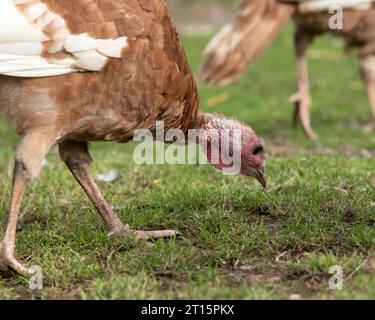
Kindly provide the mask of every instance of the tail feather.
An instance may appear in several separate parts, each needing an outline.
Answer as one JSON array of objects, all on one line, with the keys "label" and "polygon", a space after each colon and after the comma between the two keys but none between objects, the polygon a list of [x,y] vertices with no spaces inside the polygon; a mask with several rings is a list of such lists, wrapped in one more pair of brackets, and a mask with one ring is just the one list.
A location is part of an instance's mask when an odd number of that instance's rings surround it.
[{"label": "tail feather", "polygon": [[199,81],[213,85],[224,85],[228,84],[240,76],[251,62],[268,46],[297,9],[296,4],[282,3],[277,0],[245,0],[238,10],[233,22],[225,26],[211,41],[205,51],[205,59],[200,71]]}]

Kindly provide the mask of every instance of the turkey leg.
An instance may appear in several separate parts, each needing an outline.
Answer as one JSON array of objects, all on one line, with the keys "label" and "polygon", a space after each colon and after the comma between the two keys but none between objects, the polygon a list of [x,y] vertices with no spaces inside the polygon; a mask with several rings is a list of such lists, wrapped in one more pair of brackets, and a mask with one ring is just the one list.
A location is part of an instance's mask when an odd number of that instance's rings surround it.
[{"label": "turkey leg", "polygon": [[5,271],[11,269],[20,274],[27,274],[33,272],[18,262],[15,257],[16,233],[17,225],[21,203],[28,182],[39,175],[42,161],[52,145],[54,138],[54,134],[44,133],[33,133],[35,134],[26,135],[22,140],[17,150],[15,157],[15,165],[13,175],[11,198],[9,208],[9,213],[7,225],[3,240],[0,244],[0,270]]},{"label": "turkey leg", "polygon": [[113,211],[102,195],[89,170],[92,159],[89,153],[87,142],[77,142],[69,141],[59,144],[59,150],[61,159],[65,162],[67,166],[92,202],[95,207],[108,227],[109,231],[109,236],[118,235],[133,235],[138,240],[148,240],[158,238],[174,237],[179,234],[177,231],[169,230],[151,231],[131,230],[130,225],[124,225],[122,222]]},{"label": "turkey leg", "polygon": [[293,123],[296,127],[299,116],[304,132],[309,138],[313,140],[317,140],[318,136],[313,130],[311,126],[310,111],[311,105],[311,101],[309,79],[308,74],[307,49],[313,38],[311,34],[299,29],[296,31],[295,38],[296,61],[297,77],[297,93],[288,99],[293,103],[295,103],[295,110],[294,112]]},{"label": "turkey leg", "polygon": [[368,125],[364,127],[364,132],[372,132],[375,128],[375,56],[367,56],[361,58],[361,65],[362,75],[370,106],[373,114],[373,118],[372,122]]}]

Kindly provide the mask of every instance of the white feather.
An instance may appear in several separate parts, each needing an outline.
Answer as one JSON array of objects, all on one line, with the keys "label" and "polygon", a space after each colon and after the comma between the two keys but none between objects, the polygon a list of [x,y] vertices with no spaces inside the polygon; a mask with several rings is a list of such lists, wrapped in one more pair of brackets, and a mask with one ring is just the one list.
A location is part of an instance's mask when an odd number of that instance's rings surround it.
[{"label": "white feather", "polygon": [[15,71],[7,73],[4,73],[4,75],[12,77],[23,77],[28,78],[41,77],[45,77],[62,75],[70,73],[72,73],[74,70],[68,68],[64,69],[60,69],[58,70],[51,68],[52,69],[47,69],[27,70]]},{"label": "white feather", "polygon": [[66,51],[72,53],[86,51],[91,51],[96,49],[98,45],[98,40],[94,39],[90,37],[86,34],[83,34],[79,35],[68,35],[65,40],[64,46]]},{"label": "white feather", "polygon": [[26,12],[27,15],[31,21],[34,21],[38,19],[45,11],[45,5],[41,3],[37,3],[36,5],[26,7],[29,9]]},{"label": "white feather", "polygon": [[41,43],[39,42],[23,42],[19,43],[0,43],[0,53],[12,55],[38,55],[42,54],[42,52],[43,48]]},{"label": "white feather", "polygon": [[95,51],[86,51],[82,52],[78,52],[73,55],[78,58],[77,62],[77,66],[82,69],[93,71],[99,71],[103,68],[106,63],[108,58],[107,57],[102,55]]},{"label": "white feather", "polygon": [[128,41],[126,37],[120,37],[122,38],[105,40],[100,40],[96,49],[98,52],[106,56],[114,58],[121,58],[122,50],[128,45]]},{"label": "white feather", "polygon": [[0,55],[0,68],[2,74],[8,76],[29,77],[32,75],[36,76],[57,75],[68,73],[75,70],[65,65],[51,64],[45,59],[41,57],[37,56],[17,56],[15,59],[14,55],[11,59],[3,60],[1,58],[7,57],[4,55]]},{"label": "white feather", "polygon": [[[106,63],[109,58],[121,58],[122,51],[128,44],[128,40],[125,36],[114,39],[95,39],[86,34],[75,35],[71,34],[63,18],[48,9],[46,5],[39,0],[0,0],[0,75],[19,77],[43,77],[54,76],[73,72],[100,71]],[[53,57],[47,59],[42,56],[45,50],[52,54],[62,51],[71,55],[59,60]],[[49,39],[43,29],[48,25],[53,31]],[[22,3],[22,13],[16,7]],[[48,47],[44,46],[48,40]]]},{"label": "white feather", "polygon": [[31,42],[33,41],[38,42],[43,41],[48,39],[43,33],[42,31],[32,27],[27,21],[25,17],[18,11],[13,2],[13,0],[0,0],[0,43],[9,42]]},{"label": "white feather", "polygon": [[0,61],[9,61],[22,59],[29,58],[29,56],[16,55],[12,55],[8,54],[0,53]]}]

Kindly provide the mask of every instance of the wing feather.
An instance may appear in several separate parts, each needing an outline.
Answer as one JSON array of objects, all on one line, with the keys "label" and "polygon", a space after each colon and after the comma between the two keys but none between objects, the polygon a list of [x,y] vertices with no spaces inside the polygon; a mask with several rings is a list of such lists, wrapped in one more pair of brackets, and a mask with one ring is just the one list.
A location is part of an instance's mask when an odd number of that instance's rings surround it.
[{"label": "wing feather", "polygon": [[[41,0],[0,0],[0,75],[19,77],[43,77],[54,76],[73,72],[100,71],[106,63],[109,58],[120,58],[122,50],[128,45],[127,37],[120,37],[113,39],[96,39],[91,37],[86,33],[72,34],[62,17],[51,11]],[[64,53],[64,59],[58,57],[58,53]]]}]

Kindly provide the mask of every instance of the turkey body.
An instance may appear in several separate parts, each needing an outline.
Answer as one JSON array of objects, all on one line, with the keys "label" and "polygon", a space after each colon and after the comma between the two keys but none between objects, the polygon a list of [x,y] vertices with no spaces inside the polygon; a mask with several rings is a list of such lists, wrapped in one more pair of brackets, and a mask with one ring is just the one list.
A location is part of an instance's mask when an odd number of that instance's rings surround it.
[{"label": "turkey body", "polygon": [[332,14],[327,12],[319,13],[301,13],[297,11],[293,16],[293,20],[296,25],[297,30],[303,31],[309,33],[313,36],[323,35],[321,34],[329,33],[334,36],[343,38],[347,46],[349,47],[358,49],[358,53],[360,56],[372,54],[375,54],[375,8],[364,11],[354,10],[343,10],[343,23],[342,28],[336,29],[330,28],[330,21],[332,18]]},{"label": "turkey body", "polygon": [[159,0],[73,0],[1,0],[0,5],[0,115],[23,137],[16,152],[8,222],[4,237],[0,245],[0,270],[12,270],[25,275],[31,271],[15,259],[16,228],[22,197],[29,181],[39,175],[43,158],[54,144],[58,144],[60,156],[90,199],[109,229],[109,235],[131,235],[138,239],[145,239],[174,236],[178,233],[172,230],[152,231],[133,231],[119,219],[102,195],[89,170],[92,161],[87,142],[99,140],[125,142],[133,138],[136,129],[155,129],[156,121],[163,121],[166,129],[172,128],[184,130],[202,126],[204,115],[200,112],[197,89],[183,49],[164,2]]},{"label": "turkey body", "polygon": [[[197,89],[177,33],[163,2],[158,0],[122,1],[96,0],[87,5],[87,1],[41,1],[58,16],[65,17],[66,23],[72,35],[86,34],[95,39],[108,39],[118,37],[126,37],[127,43],[122,50],[120,57],[108,59],[99,71],[75,72],[57,76],[39,77],[18,77],[0,76],[0,111],[16,131],[21,134],[37,131],[48,131],[56,135],[56,142],[68,140],[87,141],[129,141],[136,129],[153,129],[156,121],[165,121],[165,128],[180,128],[185,131],[192,127],[199,126],[201,119],[198,111],[199,103]],[[55,61],[69,58],[70,54],[62,50],[53,54],[46,51],[41,53]]]}]

